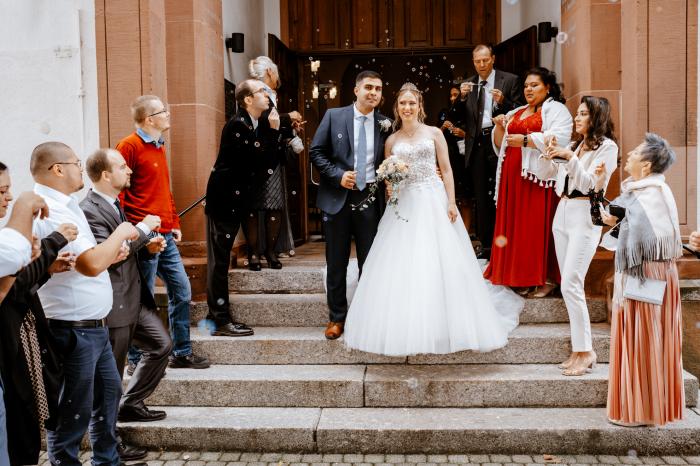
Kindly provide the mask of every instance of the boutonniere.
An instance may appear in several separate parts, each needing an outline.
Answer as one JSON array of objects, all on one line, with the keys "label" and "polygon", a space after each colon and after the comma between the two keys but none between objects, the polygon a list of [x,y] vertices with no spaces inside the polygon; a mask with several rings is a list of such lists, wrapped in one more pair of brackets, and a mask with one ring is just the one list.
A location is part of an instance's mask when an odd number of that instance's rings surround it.
[{"label": "boutonniere", "polygon": [[386,132],[390,131],[392,124],[392,123],[388,118],[386,119],[380,120],[378,123],[380,127],[382,132]]}]

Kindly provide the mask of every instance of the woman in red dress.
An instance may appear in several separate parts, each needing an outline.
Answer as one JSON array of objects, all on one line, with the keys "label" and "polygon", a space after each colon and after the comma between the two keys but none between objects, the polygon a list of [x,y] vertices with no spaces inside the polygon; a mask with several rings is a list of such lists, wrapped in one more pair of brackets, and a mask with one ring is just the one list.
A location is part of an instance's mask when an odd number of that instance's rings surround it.
[{"label": "woman in red dress", "polygon": [[523,294],[528,293],[532,287],[539,287],[530,293],[528,297],[545,297],[555,289],[560,280],[552,232],[553,219],[559,200],[553,188],[556,180],[537,177],[548,161],[541,158],[552,136],[556,137],[557,144],[564,146],[569,143],[573,122],[553,73],[545,68],[533,68],[527,73],[524,85],[524,96],[528,104],[495,118],[494,143],[500,150],[496,189],[497,209],[491,260],[483,276],[494,284],[514,287]]}]

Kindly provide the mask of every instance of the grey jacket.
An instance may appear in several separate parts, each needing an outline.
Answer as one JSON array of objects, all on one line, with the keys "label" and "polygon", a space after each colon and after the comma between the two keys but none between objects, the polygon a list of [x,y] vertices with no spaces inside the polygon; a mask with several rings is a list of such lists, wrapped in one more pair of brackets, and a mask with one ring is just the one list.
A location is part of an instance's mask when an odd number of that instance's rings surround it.
[{"label": "grey jacket", "polygon": [[[113,328],[127,326],[136,323],[142,305],[150,309],[155,309],[156,305],[152,294],[148,288],[139,267],[137,256],[137,251],[146,245],[150,239],[139,229],[139,238],[130,244],[131,250],[129,256],[123,261],[112,265],[108,268],[113,291],[113,307],[107,318],[107,326]],[[104,241],[111,235],[121,222],[114,208],[102,197],[90,190],[80,204],[98,244]]]}]

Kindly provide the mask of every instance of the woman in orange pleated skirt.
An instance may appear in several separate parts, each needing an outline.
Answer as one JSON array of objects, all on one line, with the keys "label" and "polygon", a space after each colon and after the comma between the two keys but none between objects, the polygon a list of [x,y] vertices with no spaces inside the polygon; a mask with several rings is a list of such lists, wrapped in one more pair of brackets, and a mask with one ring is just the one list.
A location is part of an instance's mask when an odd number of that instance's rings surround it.
[{"label": "woman in orange pleated skirt", "polygon": [[[619,225],[606,235],[602,245],[615,244],[615,283],[613,297],[607,415],[611,423],[626,426],[659,426],[682,418],[685,404],[682,362],[682,320],[680,290],[676,259],[682,255],[682,249],[676,204],[662,173],[675,162],[675,154],[666,140],[650,132],[642,144],[629,153],[625,169],[630,175],[622,184],[622,195],[610,203],[624,208],[624,218],[617,218],[602,210],[603,221],[609,225]],[[647,289],[655,285],[659,291],[652,293]],[[634,285],[642,283],[642,290]],[[600,172],[605,175],[604,166]]]}]

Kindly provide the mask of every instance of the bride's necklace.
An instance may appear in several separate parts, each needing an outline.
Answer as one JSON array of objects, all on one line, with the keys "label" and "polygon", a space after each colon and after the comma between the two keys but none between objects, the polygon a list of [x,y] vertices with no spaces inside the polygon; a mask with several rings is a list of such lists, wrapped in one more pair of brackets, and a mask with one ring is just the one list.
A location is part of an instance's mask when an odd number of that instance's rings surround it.
[{"label": "bride's necklace", "polygon": [[407,139],[412,139],[416,132],[420,129],[421,125],[422,124],[418,124],[415,129],[411,132],[409,132],[406,128],[402,128],[402,131],[406,133]]}]

